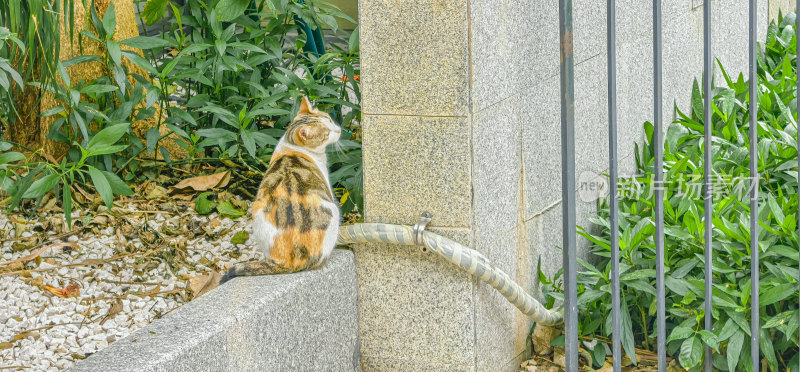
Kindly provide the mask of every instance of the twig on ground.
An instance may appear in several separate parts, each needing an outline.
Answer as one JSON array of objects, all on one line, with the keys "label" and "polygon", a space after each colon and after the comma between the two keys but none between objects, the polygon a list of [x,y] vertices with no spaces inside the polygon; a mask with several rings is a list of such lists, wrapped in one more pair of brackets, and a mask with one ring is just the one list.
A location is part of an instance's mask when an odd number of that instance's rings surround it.
[{"label": "twig on ground", "polygon": [[[71,230],[71,231],[49,237],[47,241],[43,243],[40,244],[40,246],[55,241],[53,240],[58,240],[75,234],[82,231],[84,229],[82,228],[78,228]],[[10,242],[16,241],[19,241],[28,238],[23,238],[19,237],[21,238],[9,238],[4,240]]]},{"label": "twig on ground", "polygon": [[0,273],[0,277],[15,275],[19,275],[28,272],[28,273],[35,272],[42,272],[54,270],[66,267],[70,267],[87,266],[104,264],[124,258],[136,255],[142,255],[147,256],[156,252],[155,248],[144,252],[137,252],[128,254],[112,256],[112,257],[105,259],[90,259],[77,263],[72,264],[55,266],[47,268],[12,271],[13,272]]},{"label": "twig on ground", "polygon": [[138,285],[153,286],[161,284],[161,283],[142,282],[128,281],[117,281],[105,279],[98,279],[99,281],[113,284],[124,285]]},{"label": "twig on ground", "polygon": [[51,248],[56,247],[70,246],[79,250],[79,246],[74,242],[60,242],[58,243],[54,243],[43,247],[33,253],[29,254],[29,255],[12,260],[3,262],[0,262],[0,266],[6,266],[10,265],[14,263],[21,263],[32,260],[41,255],[42,253]]}]

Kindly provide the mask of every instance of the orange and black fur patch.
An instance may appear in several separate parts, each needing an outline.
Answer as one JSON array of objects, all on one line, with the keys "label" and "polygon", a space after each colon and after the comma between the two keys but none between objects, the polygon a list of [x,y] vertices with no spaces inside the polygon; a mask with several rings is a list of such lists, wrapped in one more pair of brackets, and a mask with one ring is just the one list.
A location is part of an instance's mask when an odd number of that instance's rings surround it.
[{"label": "orange and black fur patch", "polygon": [[[229,270],[223,278],[222,282],[237,276],[289,273],[318,267],[324,262],[323,243],[327,230],[334,220],[338,223],[338,211],[331,210],[331,205],[337,205],[326,177],[310,151],[319,148],[330,142],[332,120],[328,115],[310,108],[304,99],[304,107],[289,127],[281,141],[289,145],[279,145],[271,160],[251,209],[254,221],[261,218],[260,223],[264,226],[268,226],[270,242],[269,257],[263,261],[238,264]],[[341,131],[334,128],[336,136]],[[322,164],[323,169],[327,173],[326,165]],[[254,229],[261,228],[254,223]]]}]

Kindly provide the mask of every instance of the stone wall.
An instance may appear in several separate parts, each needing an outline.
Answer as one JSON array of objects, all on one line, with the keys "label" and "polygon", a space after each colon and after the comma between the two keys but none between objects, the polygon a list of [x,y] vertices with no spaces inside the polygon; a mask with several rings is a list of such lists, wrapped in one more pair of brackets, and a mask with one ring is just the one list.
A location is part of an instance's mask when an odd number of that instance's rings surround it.
[{"label": "stone wall", "polygon": [[[432,230],[478,250],[530,291],[536,294],[538,258],[549,275],[561,267],[561,197],[558,6],[551,0],[360,0],[362,65],[366,222],[413,224],[424,210],[433,213]],[[375,244],[355,248],[359,288],[362,367],[366,370],[513,370],[526,352],[526,337],[532,323],[490,288],[430,255],[413,250]],[[608,166],[606,23],[605,1],[574,0],[576,174],[604,173]],[[642,141],[642,122],[652,120],[652,1],[617,0],[617,17],[619,154],[623,173],[633,172],[633,144]],[[664,120],[673,119],[673,106],[688,107],[693,78],[702,77],[702,0],[663,0],[664,59]],[[712,0],[714,52],[731,75],[747,71],[747,3],[740,0]],[[787,0],[759,0],[759,41],[764,37],[768,15],[790,7]],[[594,213],[595,203],[578,200],[579,224],[588,226],[586,217]]]},{"label": "stone wall", "polygon": [[319,371],[359,371],[358,308],[353,252],[336,249],[323,269],[305,271],[290,275],[273,275],[235,278],[229,282],[188,303],[70,368],[68,372],[132,372]]}]

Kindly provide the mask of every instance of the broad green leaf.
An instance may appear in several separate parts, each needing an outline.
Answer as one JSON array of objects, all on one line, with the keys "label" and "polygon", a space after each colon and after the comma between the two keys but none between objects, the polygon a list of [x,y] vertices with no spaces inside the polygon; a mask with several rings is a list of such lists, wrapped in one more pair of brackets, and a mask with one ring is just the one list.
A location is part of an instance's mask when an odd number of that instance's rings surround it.
[{"label": "broad green leaf", "polygon": [[122,51],[122,54],[132,63],[141,68],[147,72],[153,75],[157,75],[159,74],[155,67],[148,61],[136,53],[128,51]]},{"label": "broad green leaf", "polygon": [[6,91],[10,90],[10,81],[9,81],[7,76],[5,72],[0,71],[0,87],[4,89]]},{"label": "broad green leaf", "polygon": [[695,331],[691,328],[682,326],[678,326],[673,329],[665,342],[669,343],[675,340],[680,340],[688,338],[690,336],[694,335]]},{"label": "broad green leaf", "polygon": [[251,131],[246,129],[242,129],[240,133],[241,134],[242,142],[249,155],[253,158],[257,157],[256,156],[256,147],[254,138],[252,135]]},{"label": "broad green leaf", "polygon": [[8,152],[0,154],[0,165],[25,160],[26,158],[23,153],[17,152]]},{"label": "broad green leaf", "polygon": [[114,195],[127,196],[134,195],[133,190],[121,179],[115,174],[107,171],[101,171],[105,177],[109,184]]},{"label": "broad green leaf", "polygon": [[676,279],[669,276],[665,277],[665,284],[667,288],[671,291],[681,296],[685,296],[688,291],[690,290],[688,282],[684,279]]},{"label": "broad green leaf", "polygon": [[767,306],[773,304],[777,302],[785,299],[797,292],[798,288],[796,283],[785,283],[777,285],[766,290],[760,295],[760,299],[759,303],[761,307]]},{"label": "broad green leaf", "polygon": [[578,305],[585,305],[592,302],[605,295],[607,292],[592,289],[588,289],[581,293],[578,297]]},{"label": "broad green leaf", "polygon": [[635,366],[637,362],[635,348],[635,343],[631,319],[627,301],[623,295],[621,307],[621,329],[622,333],[621,342],[625,352],[634,364]]},{"label": "broad green leaf", "polygon": [[684,126],[676,123],[669,126],[667,130],[666,139],[667,145],[670,152],[676,152],[678,140],[682,138],[688,134],[688,129]]},{"label": "broad green leaf", "polygon": [[719,342],[717,339],[716,335],[709,331],[705,329],[698,332],[703,342],[710,347],[715,350],[719,351]]},{"label": "broad green leaf", "polygon": [[137,49],[147,50],[152,49],[162,49],[168,46],[175,46],[174,43],[165,39],[157,37],[141,36],[138,36],[130,38],[121,41],[120,43]]},{"label": "broad green leaf", "polygon": [[93,184],[95,188],[102,198],[106,206],[109,210],[112,209],[114,196],[110,185],[107,179],[103,173],[99,170],[91,166],[88,166],[88,171]]},{"label": "broad green leaf", "polygon": [[24,86],[24,83],[22,78],[20,74],[12,67],[7,63],[0,63],[0,69],[5,70],[17,84],[20,87]]},{"label": "broad green leaf", "polygon": [[117,42],[109,39],[106,43],[106,47],[110,57],[116,66],[120,66],[122,61],[121,58],[121,48]]},{"label": "broad green leaf", "polygon": [[97,94],[111,92],[118,90],[118,87],[113,85],[99,84],[94,85],[90,85],[85,87],[81,89],[81,93],[86,94]]},{"label": "broad green leaf", "polygon": [[244,216],[245,212],[240,210],[233,206],[231,202],[226,200],[218,204],[216,207],[217,210],[220,214],[228,216],[234,219]]},{"label": "broad green leaf", "polygon": [[72,214],[72,196],[70,186],[65,184],[62,188],[62,203],[64,211],[65,218],[68,226],[71,230]]},{"label": "broad green leaf", "polygon": [[118,153],[126,149],[130,145],[99,145],[94,147],[88,152],[89,156],[95,156],[109,154],[113,154]]},{"label": "broad green leaf", "polygon": [[718,341],[721,342],[726,340],[732,336],[738,329],[737,325],[732,319],[728,319],[725,324],[722,328],[718,337]]},{"label": "broad green leaf", "polygon": [[178,117],[184,121],[191,124],[195,126],[199,125],[198,124],[194,118],[187,112],[180,108],[174,107],[170,107],[169,106],[168,111],[170,115]]},{"label": "broad green leaf", "polygon": [[102,21],[105,32],[109,37],[113,36],[116,28],[116,16],[114,7],[114,3],[112,1],[103,16],[103,20]]},{"label": "broad green leaf", "polygon": [[695,116],[698,120],[702,120],[704,116],[703,113],[704,113],[703,98],[697,79],[695,79],[693,83],[691,100],[693,112]]},{"label": "broad green leaf", "polygon": [[775,353],[773,342],[771,339],[770,334],[767,330],[762,328],[760,331],[759,343],[760,345],[761,353],[767,360],[770,366],[770,370],[774,371],[778,370],[778,362]]},{"label": "broad green leaf", "polygon": [[11,202],[7,206],[8,210],[12,210],[18,206],[26,191],[30,188],[32,184],[36,179],[36,178],[45,168],[45,164],[41,164],[35,168],[29,170],[27,175],[18,180],[15,184],[15,192],[11,193],[13,194]]},{"label": "broad green leaf", "polygon": [[656,296],[657,294],[656,289],[649,283],[644,280],[635,280],[637,281],[631,281],[625,282],[625,286]]},{"label": "broad green leaf", "polygon": [[350,53],[351,54],[355,53],[359,48],[359,26],[356,26],[356,27],[351,34],[349,39],[348,42],[348,49]]},{"label": "broad green leaf", "polygon": [[231,243],[234,244],[244,244],[249,238],[249,234],[248,232],[243,230],[236,233],[231,239]]},{"label": "broad green leaf", "polygon": [[564,346],[565,344],[565,336],[562,334],[557,337],[550,342],[550,346]]},{"label": "broad green leaf", "polygon": [[797,311],[795,310],[793,311],[786,311],[779,314],[773,316],[767,320],[763,327],[764,328],[771,328],[780,326],[787,323],[791,319],[797,317]]},{"label": "broad green leaf", "polygon": [[146,133],[146,144],[147,154],[151,154],[155,155],[154,151],[155,151],[158,141],[160,137],[159,129],[156,127],[154,127],[149,129]]},{"label": "broad green leaf", "polygon": [[206,129],[201,129],[197,131],[197,135],[211,139],[217,141],[224,141],[229,142],[237,140],[237,135],[231,131],[219,128],[210,128]]},{"label": "broad green leaf", "polygon": [[141,16],[145,21],[148,25],[152,25],[164,16],[165,12],[166,12],[168,0],[148,0],[142,13]]},{"label": "broad green leaf", "polygon": [[217,4],[215,10],[217,19],[222,22],[226,22],[231,21],[236,18],[244,14],[245,11],[250,3],[250,0],[220,0]]},{"label": "broad green leaf", "polygon": [[740,354],[742,351],[742,347],[744,342],[745,336],[744,332],[739,331],[732,336],[729,341],[726,349],[728,365],[728,371],[736,371],[736,367],[738,363]]},{"label": "broad green leaf", "polygon": [[111,145],[117,142],[127,131],[129,127],[129,124],[117,124],[115,125],[109,126],[96,133],[90,140],[87,147],[87,151],[91,152],[94,147]]},{"label": "broad green leaf", "polygon": [[695,336],[686,339],[682,344],[680,350],[679,359],[681,366],[688,369],[693,367],[699,364],[703,357],[703,346],[699,337]]},{"label": "broad green leaf", "polygon": [[195,201],[195,210],[198,214],[205,215],[209,214],[213,211],[216,206],[214,202],[208,200],[208,196],[212,194],[211,192],[206,192],[199,194]]},{"label": "broad green leaf", "polygon": [[34,199],[40,197],[49,191],[53,189],[60,179],[60,175],[57,173],[51,173],[51,174],[41,177],[33,182],[29,188],[24,192],[23,198],[30,198]]},{"label": "broad green leaf", "polygon": [[782,208],[778,204],[774,197],[770,194],[767,199],[768,204],[772,213],[779,225],[783,225],[785,217]]},{"label": "broad green leaf", "polygon": [[621,276],[620,280],[623,281],[635,280],[643,278],[651,278],[655,277],[656,271],[655,269],[641,269],[643,270],[638,270],[625,274]]}]

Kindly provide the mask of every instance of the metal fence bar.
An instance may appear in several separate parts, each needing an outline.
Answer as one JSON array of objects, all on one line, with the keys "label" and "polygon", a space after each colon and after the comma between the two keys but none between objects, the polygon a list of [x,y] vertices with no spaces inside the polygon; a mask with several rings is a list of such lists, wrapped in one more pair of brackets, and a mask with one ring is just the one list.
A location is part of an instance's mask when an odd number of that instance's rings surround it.
[{"label": "metal fence bar", "polygon": [[664,232],[663,172],[663,144],[662,85],[662,62],[663,58],[662,21],[662,13],[661,0],[653,0],[653,46],[654,56],[653,63],[654,85],[654,98],[653,102],[654,116],[654,125],[653,140],[655,164],[654,173],[654,205],[655,225],[656,265],[657,309],[657,337],[658,367],[659,371],[666,371],[666,365],[665,293]]},{"label": "metal fence bar", "polygon": [[612,300],[612,340],[613,372],[621,372],[621,332],[619,256],[618,185],[617,117],[616,72],[616,23],[615,0],[608,0],[607,5],[607,57],[608,79],[609,149],[610,212],[611,272]]},{"label": "metal fence bar", "polygon": [[760,326],[759,319],[759,266],[758,223],[758,200],[759,178],[757,167],[758,154],[757,149],[757,114],[758,110],[757,87],[758,86],[756,57],[757,49],[757,12],[757,0],[749,0],[749,78],[750,82],[749,91],[750,100],[749,104],[750,118],[749,134],[750,138],[750,159],[749,168],[751,181],[750,200],[750,231],[751,237],[750,241],[751,257],[751,357],[753,370],[758,372],[760,362],[759,339]]},{"label": "metal fence bar", "polygon": [[[798,131],[798,138],[797,142],[798,154],[798,186],[800,189],[800,131]],[[796,30],[796,42],[800,45],[800,17],[796,17],[795,32]],[[796,71],[800,71],[800,58],[796,58]],[[800,12],[800,0],[797,0],[796,5],[796,14]],[[797,96],[797,105],[796,107],[800,108],[800,93]],[[800,92],[800,79],[797,79],[797,91]],[[800,111],[799,109],[797,118],[796,123],[800,123]],[[800,224],[798,224],[798,232],[800,235]],[[798,364],[798,370],[800,370],[800,361]],[[800,334],[800,329],[798,329],[798,333]]]},{"label": "metal fence bar", "polygon": [[[704,80],[704,180],[705,188],[704,192],[705,252],[705,330],[712,331],[712,325],[712,211],[712,153],[711,149],[712,121],[711,102],[713,98],[711,94],[712,66],[711,19],[711,0],[704,0]],[[705,371],[712,372],[712,359],[711,347],[705,346]]]},{"label": "metal fence bar", "polygon": [[572,0],[559,0],[560,56],[561,127],[562,155],[562,195],[563,251],[565,340],[566,372],[578,372],[578,321],[577,296],[576,203],[575,173],[574,114],[574,85]]}]

